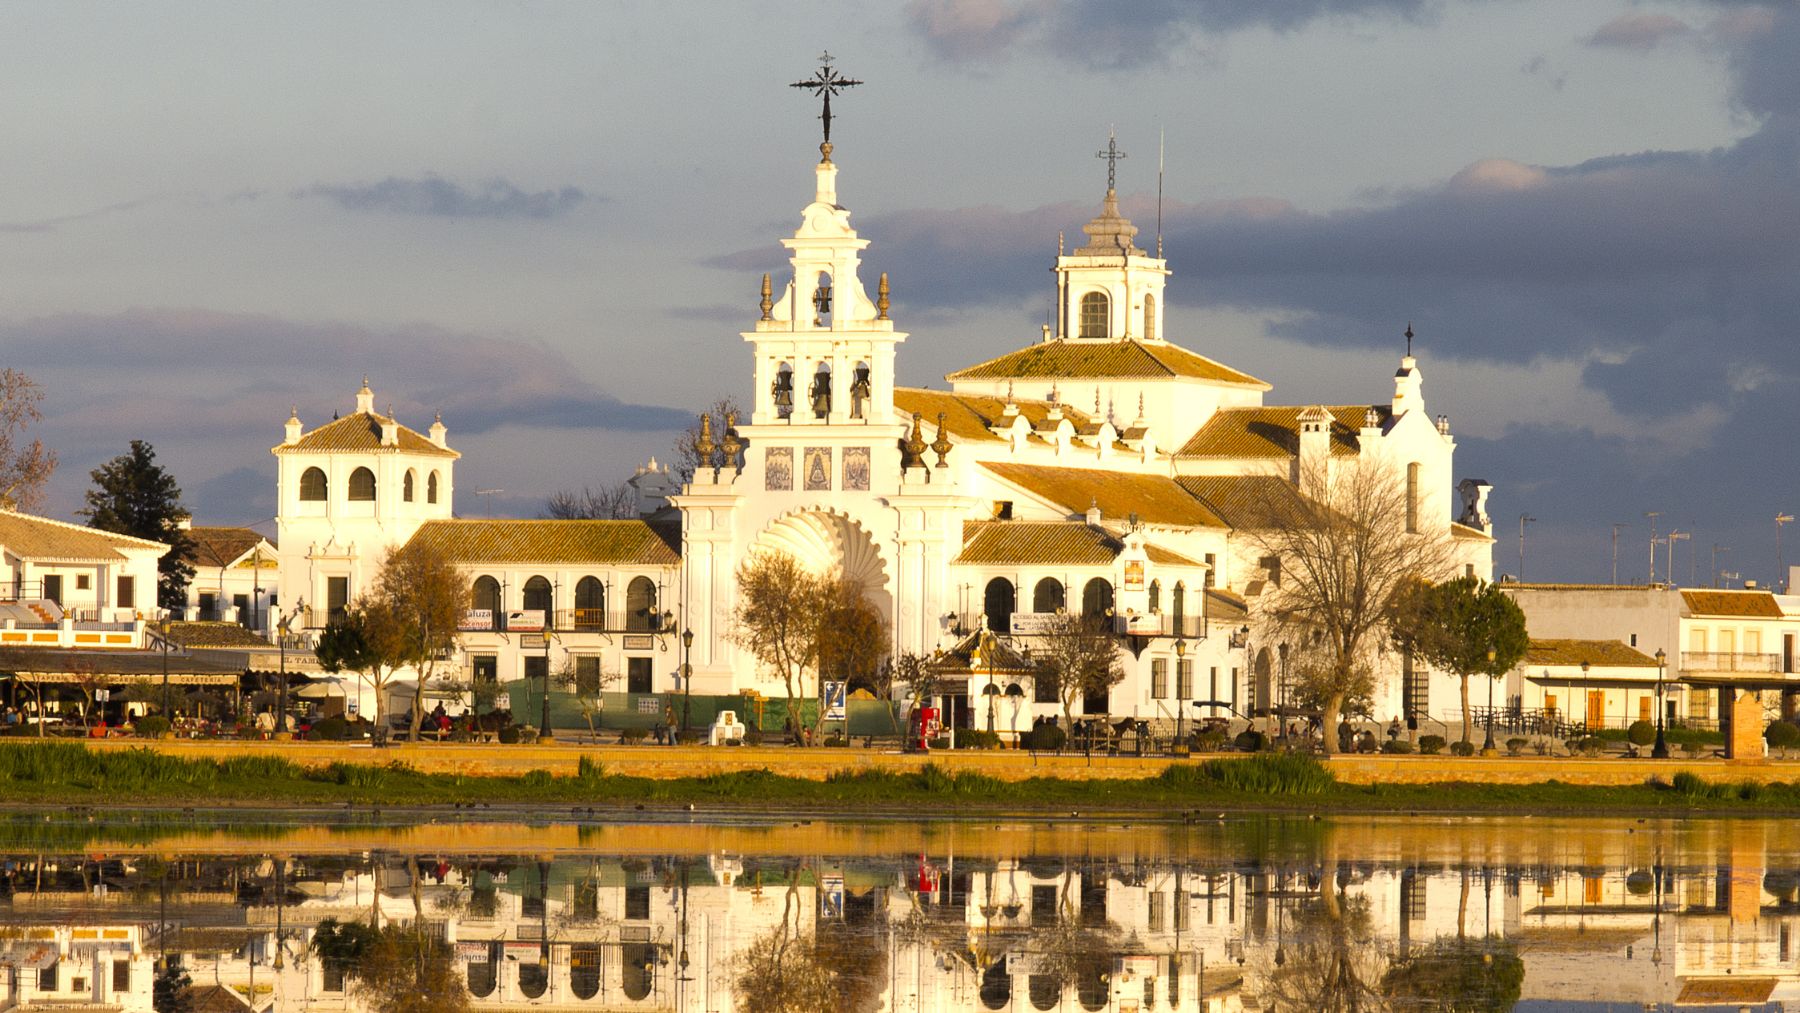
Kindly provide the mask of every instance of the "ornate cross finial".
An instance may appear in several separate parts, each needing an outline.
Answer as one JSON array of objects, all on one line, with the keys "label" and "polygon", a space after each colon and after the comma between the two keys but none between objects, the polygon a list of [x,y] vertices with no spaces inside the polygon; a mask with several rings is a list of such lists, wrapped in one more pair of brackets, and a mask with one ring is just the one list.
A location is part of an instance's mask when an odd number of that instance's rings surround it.
[{"label": "ornate cross finial", "polygon": [[1127,157],[1126,153],[1118,150],[1116,146],[1116,134],[1109,128],[1109,139],[1108,148],[1096,153],[1096,157],[1108,161],[1108,192],[1114,191],[1116,182],[1116,162]]},{"label": "ornate cross finial", "polygon": [[791,83],[790,87],[811,90],[822,102],[822,111],[819,117],[823,126],[823,142],[820,149],[824,161],[829,161],[831,152],[830,133],[832,116],[830,98],[845,89],[860,85],[863,81],[842,77],[832,65],[832,58],[829,52],[823,52],[820,58],[821,65],[811,78]]},{"label": "ornate cross finial", "polygon": [[1412,345],[1414,334],[1411,326],[1410,320],[1404,333],[1407,343],[1407,353],[1408,358],[1412,356]]}]

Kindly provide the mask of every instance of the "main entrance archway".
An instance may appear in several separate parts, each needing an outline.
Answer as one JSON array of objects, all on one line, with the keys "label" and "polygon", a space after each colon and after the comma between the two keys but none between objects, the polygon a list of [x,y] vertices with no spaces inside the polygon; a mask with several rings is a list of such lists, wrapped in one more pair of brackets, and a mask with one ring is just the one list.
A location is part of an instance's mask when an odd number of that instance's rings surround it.
[{"label": "main entrance archway", "polygon": [[756,553],[775,551],[785,552],[814,573],[841,577],[859,584],[865,597],[878,608],[890,628],[894,618],[894,604],[887,566],[874,539],[862,525],[847,515],[826,510],[808,510],[785,515],[772,522],[757,538],[751,550]]}]

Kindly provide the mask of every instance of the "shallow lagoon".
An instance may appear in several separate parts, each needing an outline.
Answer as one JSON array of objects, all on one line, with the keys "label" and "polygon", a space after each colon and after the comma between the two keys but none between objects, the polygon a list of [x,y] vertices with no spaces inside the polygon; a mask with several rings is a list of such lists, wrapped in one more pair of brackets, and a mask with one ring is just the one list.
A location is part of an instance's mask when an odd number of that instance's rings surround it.
[{"label": "shallow lagoon", "polygon": [[218,823],[199,813],[19,814],[0,820],[0,1004],[86,1001],[92,1010],[151,1011],[158,967],[180,963],[200,1000],[258,1010],[368,1010],[337,961],[314,945],[322,924],[379,925],[411,933],[416,981],[468,987],[472,1009],[720,1011],[767,1008],[775,996],[795,1010],[1165,1010],[1800,1010],[1800,837],[1783,821],[1525,818],[1213,816],[1161,822],[1027,818],[968,821],[761,819],[706,813],[624,822],[498,814],[477,821],[438,814],[243,814]]}]

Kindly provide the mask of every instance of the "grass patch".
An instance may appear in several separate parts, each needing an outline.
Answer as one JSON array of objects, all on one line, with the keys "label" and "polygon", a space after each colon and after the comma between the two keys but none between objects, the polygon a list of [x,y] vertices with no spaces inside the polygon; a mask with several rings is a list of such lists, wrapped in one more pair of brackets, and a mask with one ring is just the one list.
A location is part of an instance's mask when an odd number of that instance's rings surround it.
[{"label": "grass patch", "polygon": [[1219,790],[1252,795],[1275,796],[1321,795],[1339,787],[1335,775],[1316,759],[1306,754],[1256,754],[1241,760],[1211,759],[1197,765],[1170,765],[1158,777],[1168,787],[1179,789]]}]

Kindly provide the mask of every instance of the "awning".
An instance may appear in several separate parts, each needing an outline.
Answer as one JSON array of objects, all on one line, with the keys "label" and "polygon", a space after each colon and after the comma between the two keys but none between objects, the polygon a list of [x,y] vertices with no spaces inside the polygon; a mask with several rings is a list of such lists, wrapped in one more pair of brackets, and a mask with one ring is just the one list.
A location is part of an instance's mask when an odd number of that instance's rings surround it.
[{"label": "awning", "polygon": [[0,673],[11,674],[23,681],[43,683],[68,683],[98,679],[114,686],[137,679],[160,681],[166,672],[171,683],[214,685],[237,685],[243,674],[243,667],[213,657],[140,650],[76,650],[52,648],[0,646]]}]

